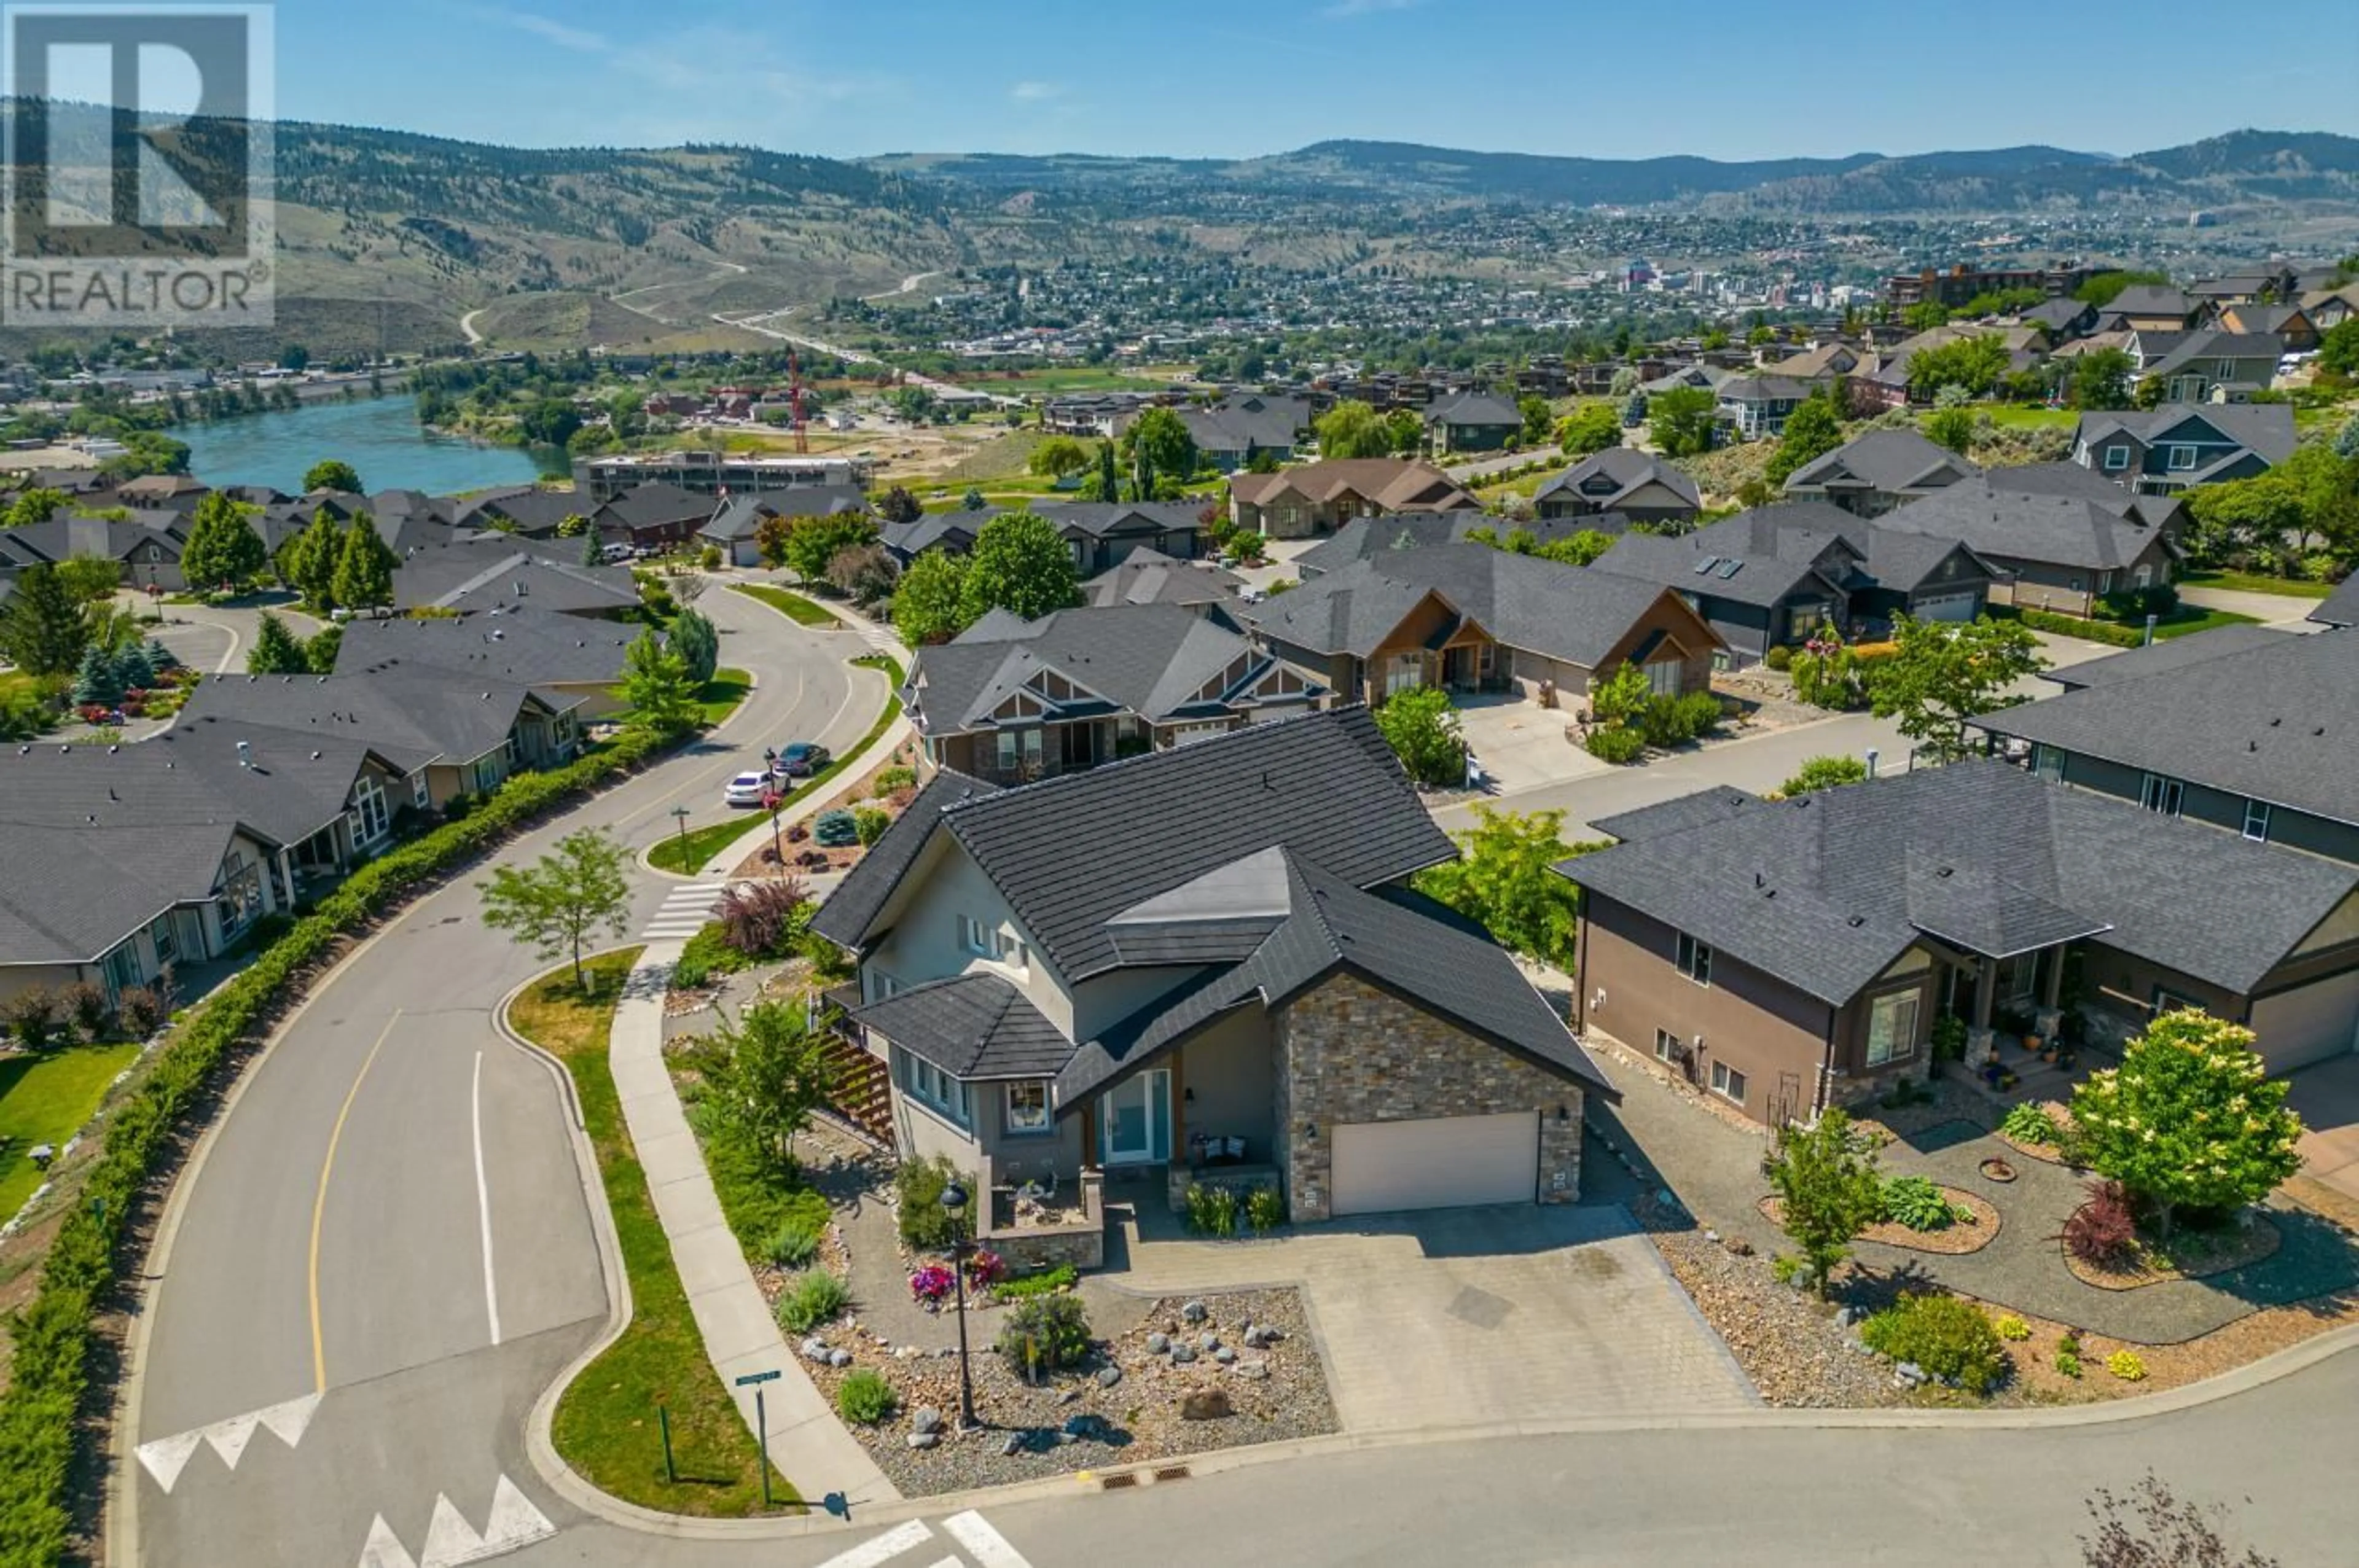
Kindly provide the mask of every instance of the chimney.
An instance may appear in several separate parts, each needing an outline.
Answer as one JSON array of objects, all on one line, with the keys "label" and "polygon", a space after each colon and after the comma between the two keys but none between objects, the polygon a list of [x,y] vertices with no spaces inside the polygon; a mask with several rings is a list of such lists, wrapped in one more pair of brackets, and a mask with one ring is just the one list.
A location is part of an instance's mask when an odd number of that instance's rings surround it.
[{"label": "chimney", "polygon": [[254,765],[251,742],[241,740],[234,743],[241,768],[251,769]]}]

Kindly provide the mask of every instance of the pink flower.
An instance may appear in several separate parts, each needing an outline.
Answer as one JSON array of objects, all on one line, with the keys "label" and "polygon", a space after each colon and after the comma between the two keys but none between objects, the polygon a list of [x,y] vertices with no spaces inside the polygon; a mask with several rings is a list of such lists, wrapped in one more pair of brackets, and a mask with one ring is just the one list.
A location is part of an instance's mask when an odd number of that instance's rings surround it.
[{"label": "pink flower", "polygon": [[951,1294],[956,1282],[951,1268],[939,1264],[927,1264],[916,1271],[908,1280],[914,1298],[930,1303],[939,1303]]}]

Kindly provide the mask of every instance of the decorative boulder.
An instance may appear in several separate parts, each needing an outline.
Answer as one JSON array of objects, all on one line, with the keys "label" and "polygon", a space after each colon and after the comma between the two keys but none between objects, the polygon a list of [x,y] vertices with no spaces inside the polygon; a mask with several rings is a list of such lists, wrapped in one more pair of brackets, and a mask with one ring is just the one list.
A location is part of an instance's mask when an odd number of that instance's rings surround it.
[{"label": "decorative boulder", "polygon": [[1181,1419],[1190,1421],[1204,1421],[1228,1418],[1234,1413],[1229,1397],[1224,1390],[1218,1389],[1193,1390],[1183,1397],[1180,1409]]},{"label": "decorative boulder", "polygon": [[1158,1356],[1169,1354],[1173,1345],[1169,1336],[1159,1332],[1148,1334],[1145,1341],[1146,1349],[1151,1354]]},{"label": "decorative boulder", "polygon": [[1170,1362],[1174,1365],[1183,1365],[1191,1363],[1197,1359],[1197,1352],[1190,1346],[1184,1344],[1172,1346],[1169,1354]]},{"label": "decorative boulder", "polygon": [[1209,1315],[1208,1309],[1201,1300],[1191,1300],[1184,1304],[1181,1310],[1182,1320],[1191,1325],[1205,1322]]},{"label": "decorative boulder", "polygon": [[940,1442],[939,1432],[912,1432],[905,1437],[906,1445],[911,1450],[927,1450],[935,1447]]},{"label": "decorative boulder", "polygon": [[944,1423],[941,1412],[933,1406],[922,1406],[914,1411],[911,1420],[911,1430],[913,1433],[939,1433]]},{"label": "decorative boulder", "polygon": [[1227,1346],[1220,1346],[1213,1350],[1212,1357],[1215,1361],[1224,1365],[1235,1362],[1237,1358],[1236,1351]]},{"label": "decorative boulder", "polygon": [[1198,1348],[1201,1351],[1209,1353],[1220,1348],[1220,1341],[1217,1336],[1209,1332],[1200,1336],[1197,1342]]},{"label": "decorative boulder", "polygon": [[1103,1388],[1111,1389],[1121,1382],[1123,1376],[1121,1368],[1114,1366],[1109,1366],[1101,1369],[1096,1375],[1096,1382]]}]

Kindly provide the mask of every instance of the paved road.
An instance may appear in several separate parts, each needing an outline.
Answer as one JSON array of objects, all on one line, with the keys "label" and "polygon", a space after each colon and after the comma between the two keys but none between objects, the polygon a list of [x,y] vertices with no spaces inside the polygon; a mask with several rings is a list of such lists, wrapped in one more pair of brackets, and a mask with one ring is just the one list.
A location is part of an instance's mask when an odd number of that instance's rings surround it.
[{"label": "paved road", "polygon": [[2311,630],[2305,618],[2323,601],[2318,599],[2201,586],[2187,586],[2180,589],[2180,597],[2190,604],[2247,615],[2266,623],[2283,624],[2293,630]]},{"label": "paved road", "polygon": [[[538,1060],[504,1044],[491,1025],[492,1010],[511,988],[545,966],[484,927],[472,877],[414,906],[315,996],[245,1085],[190,1186],[153,1300],[134,1433],[161,1470],[181,1462],[169,1492],[144,1462],[120,1479],[136,1489],[141,1561],[163,1565],[353,1563],[378,1513],[420,1559],[439,1494],[480,1531],[506,1476],[536,1515],[562,1525],[573,1516],[541,1488],[521,1450],[530,1404],[604,1322],[608,1295],[556,1077]],[[715,591],[705,603],[723,633],[723,662],[755,670],[761,685],[735,721],[692,751],[534,834],[505,858],[531,857],[560,833],[600,825],[641,846],[669,830],[675,801],[705,808],[750,752],[800,733],[843,750],[857,741],[884,699],[883,676],[842,663],[863,645],[850,635],[809,632],[743,596]],[[631,914],[633,938],[652,920],[670,885],[643,875]]]},{"label": "paved road", "polygon": [[1478,460],[1446,464],[1442,470],[1449,477],[1462,483],[1477,481],[1505,470],[1520,467],[1539,460],[1560,457],[1560,453],[1548,448],[1520,449]]},{"label": "paved road", "polygon": [[308,638],[321,629],[321,623],[283,603],[252,604],[242,606],[210,606],[199,604],[151,603],[146,594],[125,591],[116,595],[116,605],[142,616],[160,612],[164,624],[150,630],[170,651],[194,667],[211,673],[243,673],[246,655],[259,632],[260,616],[266,609],[280,618],[296,635]]}]

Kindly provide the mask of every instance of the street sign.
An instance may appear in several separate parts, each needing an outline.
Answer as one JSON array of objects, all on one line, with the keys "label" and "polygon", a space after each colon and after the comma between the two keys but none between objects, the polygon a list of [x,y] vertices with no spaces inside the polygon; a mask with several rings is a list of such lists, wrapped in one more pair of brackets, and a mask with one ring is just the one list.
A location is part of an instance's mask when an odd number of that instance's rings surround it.
[{"label": "street sign", "polygon": [[774,1369],[767,1371],[741,1376],[734,1379],[735,1386],[743,1387],[761,1384],[780,1379],[782,1375],[781,1371]]}]

